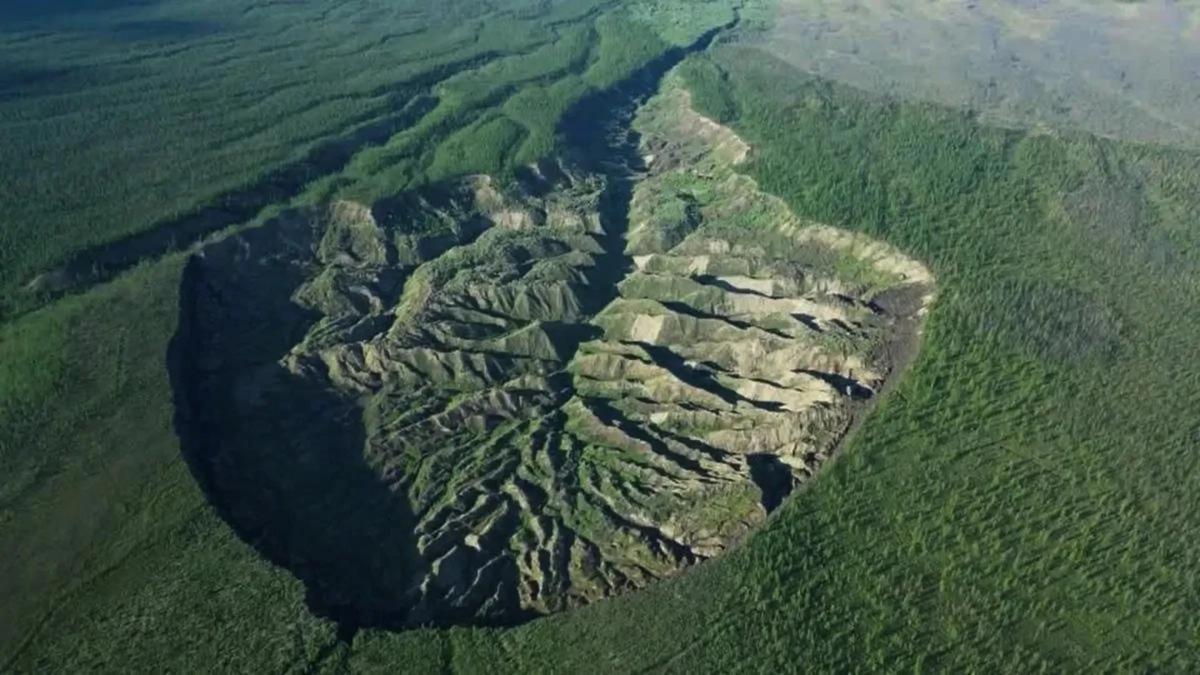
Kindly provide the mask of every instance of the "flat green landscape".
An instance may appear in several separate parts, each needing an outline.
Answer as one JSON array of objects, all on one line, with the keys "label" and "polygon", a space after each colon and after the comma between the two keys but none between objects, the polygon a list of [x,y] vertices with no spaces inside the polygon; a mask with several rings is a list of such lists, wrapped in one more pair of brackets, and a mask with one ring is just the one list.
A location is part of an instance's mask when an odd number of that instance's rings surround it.
[{"label": "flat green landscape", "polygon": [[[1086,671],[1189,672],[1200,659],[1200,495],[1200,163],[1186,106],[1188,54],[1159,71],[1137,49],[1169,18],[1184,37],[1199,24],[1187,3],[1067,3],[1043,11],[1016,3],[895,18],[954,36],[933,52],[890,57],[869,18],[883,6],[867,1],[856,15],[817,1],[383,0],[55,2],[0,8],[0,599],[0,670],[8,672]],[[1107,70],[1078,91],[1051,84],[1069,70],[1037,61],[999,77],[1005,98],[976,98],[975,74],[903,92],[906,73],[957,54],[981,26],[1002,25],[997,41],[1021,56],[1071,19],[1133,48],[1121,56],[1137,100],[1109,96]],[[861,77],[866,61],[894,67]]]}]

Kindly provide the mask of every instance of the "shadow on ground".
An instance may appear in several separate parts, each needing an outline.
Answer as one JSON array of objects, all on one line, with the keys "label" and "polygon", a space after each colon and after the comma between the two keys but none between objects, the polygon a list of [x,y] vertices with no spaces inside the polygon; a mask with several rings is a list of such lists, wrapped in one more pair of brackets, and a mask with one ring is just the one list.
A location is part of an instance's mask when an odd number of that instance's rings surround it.
[{"label": "shadow on ground", "polygon": [[420,559],[410,535],[412,514],[405,501],[394,497],[362,459],[364,434],[360,408],[314,380],[291,373],[279,361],[313,321],[313,316],[291,301],[291,293],[300,282],[304,267],[289,255],[248,261],[257,249],[277,249],[304,243],[306,224],[281,221],[209,249],[189,262],[181,280],[179,329],[170,347],[169,362],[176,407],[176,426],[187,463],[209,501],[240,537],[272,562],[289,570],[306,585],[308,603],[315,613],[337,621],[345,634],[362,625],[386,625],[403,621],[395,612],[405,605],[407,566]]}]

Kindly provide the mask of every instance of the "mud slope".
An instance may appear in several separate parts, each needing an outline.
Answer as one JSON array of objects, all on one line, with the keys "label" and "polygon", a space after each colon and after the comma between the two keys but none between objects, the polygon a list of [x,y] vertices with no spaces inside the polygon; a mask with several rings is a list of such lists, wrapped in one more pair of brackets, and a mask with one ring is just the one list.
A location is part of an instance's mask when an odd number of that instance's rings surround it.
[{"label": "mud slope", "polygon": [[188,458],[212,502],[245,539],[307,583],[312,607],[346,626],[509,623],[639,588],[721,553],[764,520],[797,484],[810,477],[888,379],[894,346],[916,339],[934,287],[926,269],[885,245],[798,219],[733,168],[751,151],[733,133],[691,111],[687,94],[670,75],[661,94],[646,102],[635,87],[609,103],[603,134],[573,132],[580,158],[544,163],[507,188],[479,176],[371,206],[345,202],[286,214],[257,230],[207,247],[187,268],[179,334],[173,347],[180,428]]}]

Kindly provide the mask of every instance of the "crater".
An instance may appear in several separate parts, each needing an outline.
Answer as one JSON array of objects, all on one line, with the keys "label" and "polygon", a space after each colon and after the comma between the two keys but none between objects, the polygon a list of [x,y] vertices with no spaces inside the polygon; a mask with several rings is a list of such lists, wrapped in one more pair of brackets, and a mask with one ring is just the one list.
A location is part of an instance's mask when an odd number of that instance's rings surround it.
[{"label": "crater", "polygon": [[305,582],[311,609],[340,623],[345,636],[361,626],[507,625],[644,587],[730,550],[818,470],[896,370],[896,345],[915,344],[935,291],[924,266],[880,242],[803,220],[734,169],[749,149],[733,132],[696,113],[678,79],[669,75],[654,97],[632,90],[609,106],[621,120],[561,159],[531,167],[509,186],[478,175],[369,205],[341,202],[287,212],[259,228],[208,245],[190,260],[182,281],[180,324],[171,353],[178,427],[189,464],[213,506],[247,542]]}]

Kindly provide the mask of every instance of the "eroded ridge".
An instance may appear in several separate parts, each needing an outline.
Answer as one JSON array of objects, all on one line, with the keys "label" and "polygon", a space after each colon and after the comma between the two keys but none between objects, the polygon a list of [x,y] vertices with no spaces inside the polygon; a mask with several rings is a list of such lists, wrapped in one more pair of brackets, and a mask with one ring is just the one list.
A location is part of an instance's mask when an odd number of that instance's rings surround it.
[{"label": "eroded ridge", "polygon": [[481,176],[369,207],[347,203],[285,215],[265,228],[212,246],[188,266],[179,348],[193,365],[177,376],[187,408],[181,419],[193,465],[214,502],[240,532],[307,582],[313,606],[349,622],[410,626],[432,623],[511,622],[635,589],[722,553],[762,521],[798,483],[810,478],[895,370],[897,345],[914,344],[934,290],[926,268],[877,241],[801,221],[734,168],[751,150],[731,131],[695,113],[678,81],[669,77],[663,91],[641,108],[634,123],[641,152],[626,213],[610,214],[613,179],[556,162],[541,164],[508,189]]}]

